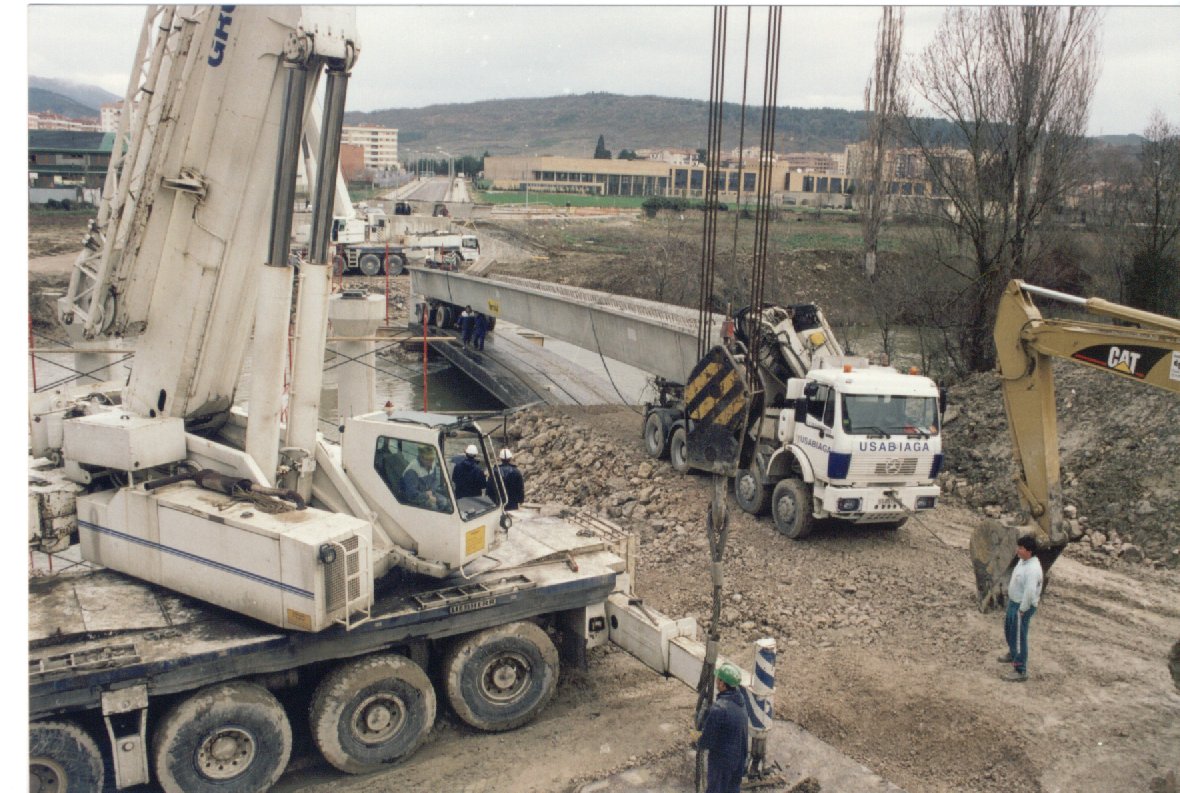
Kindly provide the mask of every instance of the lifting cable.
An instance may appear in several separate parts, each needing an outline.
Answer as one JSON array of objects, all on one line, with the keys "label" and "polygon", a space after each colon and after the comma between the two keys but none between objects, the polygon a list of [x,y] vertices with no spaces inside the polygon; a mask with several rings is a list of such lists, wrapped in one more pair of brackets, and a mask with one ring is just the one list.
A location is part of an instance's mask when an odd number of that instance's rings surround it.
[{"label": "lifting cable", "polygon": [[[752,330],[746,370],[751,389],[760,388],[755,364],[761,321],[766,264],[781,29],[781,7],[771,7],[768,12],[766,68],[764,82],[753,265],[751,276]],[[711,76],[709,108],[709,142],[706,154],[706,196],[704,234],[700,276],[700,308],[698,326],[698,355],[704,359],[711,334],[718,203],[721,173],[720,169],[726,24],[727,8],[718,6],[714,11],[713,44],[713,70]],[[698,683],[694,727],[700,730],[714,696],[714,675],[720,642],[724,577],[724,554],[728,536],[727,492],[728,477],[715,472],[712,477],[712,495],[706,518],[706,533],[709,545],[712,605],[704,658]],[[740,179],[745,120],[746,87],[749,65],[750,14],[748,9],[739,152],[738,216],[740,216]],[[707,760],[706,752],[698,752],[695,761],[695,788],[702,791]],[[738,230],[735,219],[733,261],[736,268]]]},{"label": "lifting cable", "polygon": [[712,58],[705,171],[705,198],[701,264],[700,268],[697,343],[698,360],[708,353],[712,324],[718,201],[718,185],[721,148],[721,132],[723,124],[723,101],[726,43],[727,10],[725,6],[714,7]]},{"label": "lifting cable", "polygon": [[[714,7],[712,66],[710,85],[708,144],[706,151],[704,225],[700,274],[700,298],[698,324],[698,358],[703,359],[710,348],[715,270],[714,263],[717,223],[723,108],[727,7]],[[714,699],[714,675],[719,647],[723,583],[723,557],[728,534],[727,497],[727,477],[715,472],[712,476],[712,498],[706,514],[706,534],[709,546],[712,605],[704,658],[697,686],[697,700],[694,718],[694,728],[702,729],[705,716]],[[695,760],[695,788],[699,791],[703,789],[707,758],[705,752],[697,752]]]},{"label": "lifting cable", "polygon": [[771,192],[773,174],[774,142],[776,127],[779,63],[781,35],[781,6],[775,6],[768,9],[767,37],[760,146],[757,186],[757,206],[755,222],[753,263],[750,282],[751,292],[749,323],[749,359],[752,363],[747,366],[747,381],[752,391],[759,387],[756,366],[752,364],[759,359],[762,336],[762,316],[764,304],[764,291],[768,253]]}]

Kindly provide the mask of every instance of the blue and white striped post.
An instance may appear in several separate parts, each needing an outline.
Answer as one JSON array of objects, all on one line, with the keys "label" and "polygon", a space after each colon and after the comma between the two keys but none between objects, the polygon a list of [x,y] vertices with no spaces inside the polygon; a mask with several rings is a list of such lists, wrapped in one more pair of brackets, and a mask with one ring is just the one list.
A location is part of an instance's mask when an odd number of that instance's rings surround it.
[{"label": "blue and white striped post", "polygon": [[776,650],[776,641],[771,636],[757,640],[754,644],[754,671],[745,696],[751,742],[749,777],[757,777],[761,772],[766,754],[766,741],[773,722]]}]

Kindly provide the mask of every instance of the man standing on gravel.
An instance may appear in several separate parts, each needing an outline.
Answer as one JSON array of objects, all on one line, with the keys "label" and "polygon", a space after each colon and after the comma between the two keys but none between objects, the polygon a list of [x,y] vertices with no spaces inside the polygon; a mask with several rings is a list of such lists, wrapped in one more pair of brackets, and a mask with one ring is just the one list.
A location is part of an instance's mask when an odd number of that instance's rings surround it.
[{"label": "man standing on gravel", "polygon": [[707,785],[705,793],[739,793],[746,765],[748,737],[748,718],[744,701],[740,691],[741,672],[736,665],[726,662],[718,666],[715,672],[718,694],[705,716],[700,737],[697,742],[697,751],[709,751],[707,766]]},{"label": "man standing on gravel", "polygon": [[1004,631],[1009,651],[998,659],[1001,663],[1012,663],[1013,669],[1003,675],[1002,679],[1012,682],[1022,682],[1028,679],[1027,670],[1028,650],[1027,641],[1029,624],[1039,602],[1043,583],[1043,574],[1040,562],[1035,556],[1037,545],[1035,537],[1026,535],[1018,538],[1016,552],[1019,560],[1014,569],[1008,585],[1008,605],[1005,618]]}]

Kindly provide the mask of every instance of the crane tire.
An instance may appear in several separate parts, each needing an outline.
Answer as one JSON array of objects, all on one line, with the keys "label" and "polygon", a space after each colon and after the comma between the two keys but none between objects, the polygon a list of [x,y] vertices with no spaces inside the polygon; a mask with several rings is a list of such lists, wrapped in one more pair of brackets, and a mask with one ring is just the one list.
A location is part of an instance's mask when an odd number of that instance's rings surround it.
[{"label": "crane tire", "polygon": [[765,515],[769,508],[771,489],[765,484],[757,466],[746,469],[739,469],[733,481],[734,496],[736,502],[743,511],[756,516]]},{"label": "crane tire", "polygon": [[559,661],[556,649],[544,630],[532,622],[514,622],[481,631],[462,638],[451,649],[444,663],[447,697],[456,714],[467,724],[484,731],[497,732],[513,729],[530,721],[547,705],[555,692],[559,673]]},{"label": "crane tire", "polygon": [[358,266],[362,274],[369,277],[379,275],[382,271],[381,257],[374,253],[365,253],[359,259]]},{"label": "crane tire", "polygon": [[673,428],[669,438],[668,447],[669,460],[673,469],[681,473],[685,473],[689,470],[687,446],[687,433],[685,428],[682,424]]},{"label": "crane tire", "polygon": [[172,707],[156,728],[154,743],[154,764],[157,781],[165,793],[245,793],[268,789],[275,784],[286,768],[292,748],[292,732],[286,713],[272,694],[261,685],[243,681],[232,681],[205,687]]},{"label": "crane tire", "polygon": [[771,498],[771,511],[776,529],[783,535],[792,539],[801,539],[809,535],[814,527],[814,519],[812,509],[812,498],[808,486],[800,479],[789,477],[778,482],[774,487]]},{"label": "crane tire", "polygon": [[394,253],[389,256],[387,262],[387,271],[390,276],[396,276],[404,274],[406,269],[407,261],[406,257],[402,254]]},{"label": "crane tire", "polygon": [[70,722],[43,721],[30,724],[29,737],[30,791],[52,791],[56,793],[86,793],[103,790],[104,769],[101,751],[95,741],[80,727]]},{"label": "crane tire", "polygon": [[658,412],[650,412],[644,424],[644,433],[645,445],[648,455],[657,459],[665,457],[668,451],[668,436],[662,418]]},{"label": "crane tire", "polygon": [[329,763],[339,770],[351,774],[368,773],[401,761],[413,753],[427,737],[434,724],[437,708],[436,695],[427,675],[414,661],[391,652],[365,657],[336,668],[325,677],[315,691],[310,710],[310,724],[315,743]]}]

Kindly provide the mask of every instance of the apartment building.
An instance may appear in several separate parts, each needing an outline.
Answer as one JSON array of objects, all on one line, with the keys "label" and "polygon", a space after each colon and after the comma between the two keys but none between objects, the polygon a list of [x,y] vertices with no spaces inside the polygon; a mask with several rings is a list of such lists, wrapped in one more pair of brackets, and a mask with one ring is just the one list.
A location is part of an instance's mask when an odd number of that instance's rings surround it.
[{"label": "apartment building", "polygon": [[342,132],[342,143],[360,147],[363,152],[365,168],[372,171],[394,170],[399,168],[398,137],[398,129],[371,124],[361,124],[353,126],[344,126]]}]

